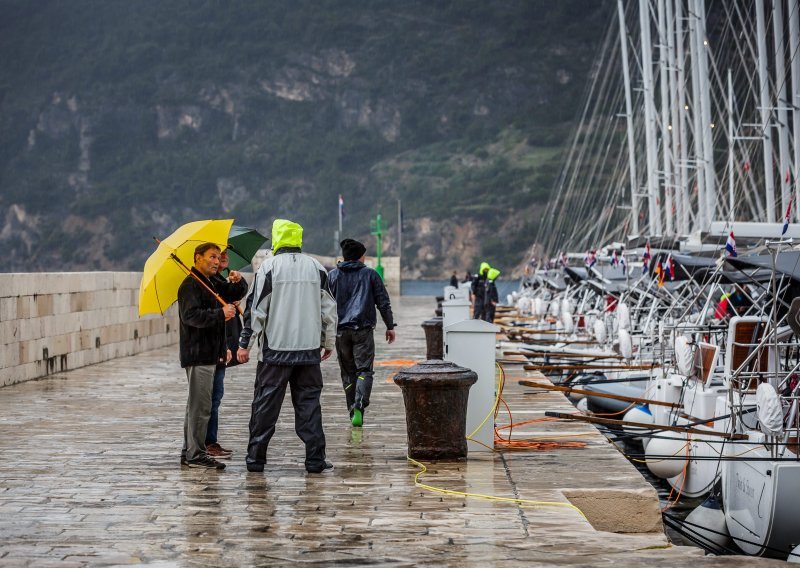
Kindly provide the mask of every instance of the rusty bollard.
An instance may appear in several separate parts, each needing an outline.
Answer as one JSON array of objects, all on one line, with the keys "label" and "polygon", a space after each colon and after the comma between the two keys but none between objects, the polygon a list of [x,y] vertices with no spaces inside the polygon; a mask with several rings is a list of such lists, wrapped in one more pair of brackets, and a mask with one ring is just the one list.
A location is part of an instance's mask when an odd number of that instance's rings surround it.
[{"label": "rusty bollard", "polygon": [[426,343],[426,359],[431,360],[443,360],[443,317],[435,317],[422,323],[421,325],[425,331]]},{"label": "rusty bollard", "polygon": [[443,314],[442,308],[442,304],[444,300],[444,296],[436,296],[437,308],[436,306],[435,313],[434,311],[436,317],[441,317]]},{"label": "rusty bollard", "polygon": [[477,380],[477,374],[470,370],[442,360],[427,360],[400,372],[395,376],[394,381],[402,390],[406,413],[408,444],[408,456],[415,459],[428,460],[449,460],[467,458],[466,417],[469,389]]}]

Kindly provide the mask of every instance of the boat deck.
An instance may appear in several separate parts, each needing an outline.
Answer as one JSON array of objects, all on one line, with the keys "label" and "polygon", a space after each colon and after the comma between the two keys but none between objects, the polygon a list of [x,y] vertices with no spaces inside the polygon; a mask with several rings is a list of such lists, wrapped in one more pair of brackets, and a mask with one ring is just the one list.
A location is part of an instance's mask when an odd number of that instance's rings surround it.
[{"label": "boat deck", "polygon": [[[706,558],[699,549],[671,546],[662,531],[656,492],[607,440],[588,424],[553,421],[532,422],[514,427],[514,438],[566,437],[554,440],[586,442],[586,447],[474,453],[467,462],[429,464],[422,483],[461,492],[560,504],[542,505],[439,494],[414,485],[418,467],[406,461],[406,428],[401,392],[390,380],[401,360],[424,358],[424,334],[419,324],[433,314],[432,299],[403,297],[395,307],[400,325],[396,345],[379,342],[374,393],[363,430],[350,427],[335,360],[324,363],[323,415],[330,459],[337,467],[332,475],[306,475],[302,465],[303,447],[294,433],[291,404],[286,400],[263,474],[247,473],[244,462],[254,374],[254,363],[229,370],[221,412],[220,441],[236,453],[224,472],[189,470],[178,465],[186,391],[184,375],[177,362],[176,346],[0,389],[0,566],[69,566],[129,564],[226,566],[308,564],[342,564],[498,566],[679,566],[748,566],[772,563],[744,557]],[[508,367],[505,399],[516,423],[543,417],[545,410],[574,411],[561,393],[532,391],[515,383],[522,367]],[[507,424],[507,413],[500,412],[499,425]]]}]

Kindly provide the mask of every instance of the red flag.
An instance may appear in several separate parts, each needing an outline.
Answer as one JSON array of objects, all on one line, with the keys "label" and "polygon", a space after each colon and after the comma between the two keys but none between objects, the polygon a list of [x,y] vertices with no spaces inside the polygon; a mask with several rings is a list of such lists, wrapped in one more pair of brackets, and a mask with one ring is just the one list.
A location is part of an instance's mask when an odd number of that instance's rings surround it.
[{"label": "red flag", "polygon": [[750,170],[750,163],[749,161],[745,161],[743,167],[744,172],[749,172]]}]

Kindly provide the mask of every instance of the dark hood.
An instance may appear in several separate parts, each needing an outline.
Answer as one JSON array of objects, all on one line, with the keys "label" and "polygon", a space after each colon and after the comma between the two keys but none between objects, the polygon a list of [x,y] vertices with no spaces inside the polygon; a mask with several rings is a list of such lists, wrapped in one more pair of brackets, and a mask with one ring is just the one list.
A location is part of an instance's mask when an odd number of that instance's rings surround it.
[{"label": "dark hood", "polygon": [[340,270],[348,272],[357,271],[362,269],[366,267],[365,264],[357,260],[352,260],[350,261],[343,261],[337,264],[337,266]]}]

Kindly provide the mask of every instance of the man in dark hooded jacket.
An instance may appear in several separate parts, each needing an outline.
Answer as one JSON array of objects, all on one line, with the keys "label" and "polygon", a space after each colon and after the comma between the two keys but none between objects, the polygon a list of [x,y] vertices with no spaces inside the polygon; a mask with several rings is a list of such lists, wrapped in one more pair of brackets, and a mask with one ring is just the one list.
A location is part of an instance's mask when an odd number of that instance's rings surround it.
[{"label": "man in dark hooded jacket", "polygon": [[365,246],[354,239],[344,239],[340,244],[344,260],[329,275],[330,290],[336,301],[338,317],[336,348],[343,384],[352,425],[359,427],[363,425],[363,414],[369,403],[373,380],[373,368],[375,349],[373,331],[376,325],[376,305],[387,328],[385,336],[389,344],[395,340],[394,322],[389,297],[382,280],[378,273],[364,264]]}]

